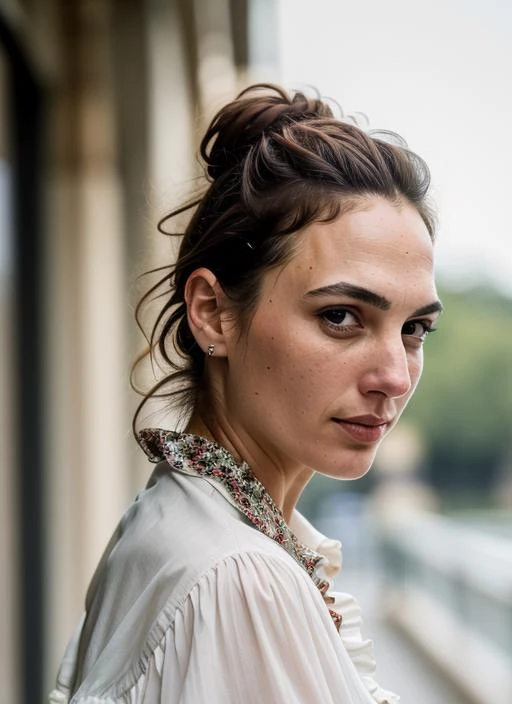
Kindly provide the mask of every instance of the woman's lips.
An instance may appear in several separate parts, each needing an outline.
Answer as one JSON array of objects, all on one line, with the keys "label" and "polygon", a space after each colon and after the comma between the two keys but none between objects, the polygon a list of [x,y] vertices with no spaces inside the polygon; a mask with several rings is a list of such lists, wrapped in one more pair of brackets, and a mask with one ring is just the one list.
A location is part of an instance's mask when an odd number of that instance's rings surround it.
[{"label": "woman's lips", "polygon": [[341,430],[355,440],[365,444],[371,444],[379,441],[384,436],[391,424],[391,420],[389,420],[373,416],[359,416],[361,417],[345,418],[346,419],[332,418]]}]

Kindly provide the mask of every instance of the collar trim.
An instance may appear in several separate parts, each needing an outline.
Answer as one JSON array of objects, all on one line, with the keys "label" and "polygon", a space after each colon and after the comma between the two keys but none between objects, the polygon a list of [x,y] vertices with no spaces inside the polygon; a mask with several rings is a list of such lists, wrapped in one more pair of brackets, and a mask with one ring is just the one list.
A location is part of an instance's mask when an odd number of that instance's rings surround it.
[{"label": "collar trim", "polygon": [[306,571],[324,597],[330,585],[328,581],[318,574],[319,567],[325,567],[326,558],[300,542],[286,523],[282,513],[262,484],[255,476],[246,462],[237,462],[228,450],[205,438],[190,434],[154,428],[143,429],[137,436],[142,447],[152,462],[157,462],[165,459],[172,468],[185,473],[217,481],[228,495],[234,505],[250,522],[258,530],[282,546]]}]

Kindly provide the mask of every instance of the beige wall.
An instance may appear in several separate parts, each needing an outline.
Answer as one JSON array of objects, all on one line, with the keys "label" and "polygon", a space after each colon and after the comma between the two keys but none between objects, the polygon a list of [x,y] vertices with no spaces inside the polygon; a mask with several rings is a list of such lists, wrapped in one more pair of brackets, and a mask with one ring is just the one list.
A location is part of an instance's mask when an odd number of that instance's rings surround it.
[{"label": "beige wall", "polygon": [[[172,257],[172,247],[165,238],[155,235],[155,222],[183,196],[197,168],[195,154],[198,136],[213,110],[236,91],[239,72],[234,67],[229,0],[73,0],[43,0],[20,2],[15,0],[0,8],[37,73],[43,87],[47,115],[44,170],[45,254],[44,263],[46,324],[44,429],[47,443],[45,497],[47,521],[45,541],[46,597],[45,687],[50,687],[65,644],[82,610],[86,585],[109,535],[133,494],[147,480],[149,469],[131,437],[130,421],[136,401],[128,386],[128,369],[140,341],[135,332],[131,309],[140,290],[133,277],[145,267]],[[13,490],[5,471],[1,471],[0,510],[7,523],[0,539],[0,613],[2,628],[0,660],[2,688],[0,702],[16,701],[15,650],[9,648],[16,635],[13,532],[18,524],[9,497]],[[10,466],[8,443],[0,442],[2,466]],[[0,363],[4,377],[9,351],[5,344],[1,347]],[[9,408],[13,399],[6,398],[0,411]],[[8,425],[2,421],[1,432],[9,437]]]}]

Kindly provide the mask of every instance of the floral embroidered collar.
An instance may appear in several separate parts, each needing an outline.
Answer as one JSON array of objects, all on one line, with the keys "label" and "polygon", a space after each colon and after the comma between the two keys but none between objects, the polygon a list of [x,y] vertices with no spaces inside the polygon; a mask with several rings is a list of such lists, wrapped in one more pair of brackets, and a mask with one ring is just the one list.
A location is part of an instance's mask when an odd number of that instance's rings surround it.
[{"label": "floral embroidered collar", "polygon": [[[247,517],[251,524],[264,534],[278,543],[305,569],[328,603],[327,591],[330,585],[328,581],[319,574],[320,569],[326,561],[324,557],[300,542],[285,522],[282,513],[264,487],[254,475],[246,462],[238,463],[226,449],[209,440],[199,436],[160,429],[144,429],[137,435],[141,445],[151,461],[157,462],[165,459],[175,470],[196,476],[200,476],[218,483],[233,505]],[[328,609],[338,630],[341,624],[341,615],[336,611]]]}]

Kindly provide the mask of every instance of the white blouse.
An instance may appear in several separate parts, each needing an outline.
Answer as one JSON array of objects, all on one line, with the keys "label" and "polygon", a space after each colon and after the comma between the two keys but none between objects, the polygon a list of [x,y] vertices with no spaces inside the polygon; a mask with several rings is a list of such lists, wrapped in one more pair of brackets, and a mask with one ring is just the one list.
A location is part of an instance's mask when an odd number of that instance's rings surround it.
[{"label": "white blouse", "polygon": [[[168,454],[166,460],[159,462],[146,489],[139,494],[122,519],[103,556],[88,590],[85,614],[65,654],[49,704],[261,704],[395,704],[399,697],[378,687],[373,678],[375,667],[372,643],[362,638],[360,608],[350,595],[329,592],[329,608],[309,574],[282,545],[251,525],[226,486],[211,476],[199,476],[181,458],[172,465]],[[290,526],[297,539],[323,557],[316,569],[330,584],[341,568],[341,543],[324,538],[296,511]],[[343,615],[339,634],[328,608]]]}]

